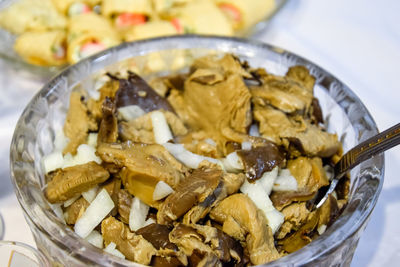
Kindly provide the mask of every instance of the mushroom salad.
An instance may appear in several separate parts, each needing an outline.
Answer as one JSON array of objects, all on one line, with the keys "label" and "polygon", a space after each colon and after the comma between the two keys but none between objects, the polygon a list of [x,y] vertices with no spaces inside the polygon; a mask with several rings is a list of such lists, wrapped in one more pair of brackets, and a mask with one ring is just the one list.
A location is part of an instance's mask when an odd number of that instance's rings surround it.
[{"label": "mushroom salad", "polygon": [[302,248],[323,233],[337,218],[346,204],[350,185],[349,178],[342,179],[336,190],[318,210],[316,206],[332,180],[332,166],[341,156],[342,146],[335,134],[329,133],[324,128],[322,111],[313,93],[315,79],[304,66],[290,67],[285,76],[276,76],[261,68],[253,68],[233,55],[227,54],[222,56],[207,56],[196,59],[186,72],[145,80],[135,73],[107,73],[96,97],[90,96],[85,90],[75,89],[70,96],[70,103],[62,133],[56,134],[54,151],[43,159],[47,184],[43,192],[68,226],[79,236],[108,253],[142,264],[156,266],[249,266],[270,262]]}]

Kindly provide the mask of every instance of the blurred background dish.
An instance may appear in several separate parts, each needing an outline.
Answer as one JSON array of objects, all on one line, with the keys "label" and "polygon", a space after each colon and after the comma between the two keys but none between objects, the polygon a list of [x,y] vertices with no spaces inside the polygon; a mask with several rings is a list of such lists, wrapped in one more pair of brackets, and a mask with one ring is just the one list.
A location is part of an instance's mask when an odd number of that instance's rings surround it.
[{"label": "blurred background dish", "polygon": [[0,56],[27,70],[43,76],[54,74],[65,66],[95,53],[123,42],[169,35],[184,34],[208,34],[227,36],[250,36],[260,31],[267,26],[268,21],[284,4],[286,0],[111,0],[6,0],[0,3]]}]

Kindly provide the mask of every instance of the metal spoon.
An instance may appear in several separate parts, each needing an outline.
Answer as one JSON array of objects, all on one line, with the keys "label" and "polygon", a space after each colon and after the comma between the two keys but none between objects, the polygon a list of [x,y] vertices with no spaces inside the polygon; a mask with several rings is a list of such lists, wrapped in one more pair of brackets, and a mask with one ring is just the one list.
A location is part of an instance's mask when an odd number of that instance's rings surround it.
[{"label": "metal spoon", "polygon": [[318,208],[325,202],[328,197],[334,190],[339,181],[347,172],[360,163],[370,158],[375,155],[385,151],[399,144],[400,144],[400,123],[374,136],[359,144],[350,150],[335,164],[334,169],[334,177],[327,192],[315,207]]}]

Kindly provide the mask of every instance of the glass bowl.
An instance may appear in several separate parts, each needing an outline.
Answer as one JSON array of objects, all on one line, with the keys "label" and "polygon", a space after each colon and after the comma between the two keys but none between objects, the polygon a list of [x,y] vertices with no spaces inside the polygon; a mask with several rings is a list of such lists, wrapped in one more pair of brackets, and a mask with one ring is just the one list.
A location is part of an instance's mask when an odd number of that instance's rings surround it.
[{"label": "glass bowl", "polygon": [[[132,43],[126,43],[102,52],[67,68],[43,87],[32,100],[21,115],[15,130],[11,146],[11,176],[17,197],[25,214],[26,219],[33,233],[38,249],[55,264],[70,266],[100,265],[105,266],[140,266],[103,252],[79,237],[56,216],[54,206],[49,205],[42,191],[44,184],[44,175],[41,159],[52,151],[55,132],[61,130],[68,105],[69,94],[74,87],[80,86],[90,91],[95,85],[95,78],[106,71],[114,72],[132,69],[145,77],[175,72],[185,68],[195,58],[208,54],[233,53],[243,60],[247,60],[251,66],[265,68],[271,73],[283,75],[289,67],[298,64],[306,66],[316,78],[315,94],[319,99],[328,131],[337,133],[346,152],[353,146],[378,132],[376,125],[370,114],[355,94],[345,85],[326,71],[307,60],[278,48],[255,41],[233,38],[187,35],[146,40]],[[343,213],[325,233],[302,249],[265,266],[292,266],[297,265],[326,266],[330,265],[341,266],[349,265],[360,236],[365,228],[369,217],[375,205],[382,187],[384,170],[384,158],[381,154],[363,163],[351,171],[351,188],[349,202]]]}]

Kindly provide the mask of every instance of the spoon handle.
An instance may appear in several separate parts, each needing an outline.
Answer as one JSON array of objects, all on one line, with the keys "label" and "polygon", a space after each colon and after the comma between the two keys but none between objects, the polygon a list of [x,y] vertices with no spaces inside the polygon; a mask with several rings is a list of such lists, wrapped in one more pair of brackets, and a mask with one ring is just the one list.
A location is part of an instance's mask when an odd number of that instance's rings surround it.
[{"label": "spoon handle", "polygon": [[387,150],[399,144],[400,144],[400,123],[370,138],[356,146],[346,153],[339,161],[334,168],[335,178],[339,179],[348,171],[360,163],[368,159],[377,154]]},{"label": "spoon handle", "polygon": [[373,156],[389,149],[396,145],[400,144],[400,123],[374,136],[359,144],[350,150],[335,164],[334,169],[334,178],[331,183],[327,191],[324,196],[319,202],[316,206],[316,208],[321,207],[328,197],[334,190],[339,181],[347,172],[360,163],[372,157]]}]

